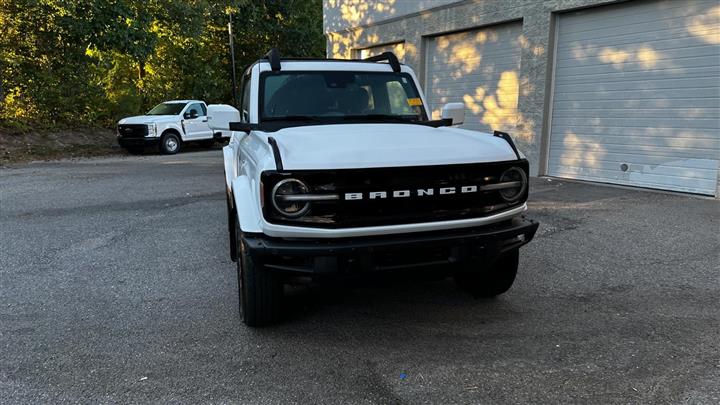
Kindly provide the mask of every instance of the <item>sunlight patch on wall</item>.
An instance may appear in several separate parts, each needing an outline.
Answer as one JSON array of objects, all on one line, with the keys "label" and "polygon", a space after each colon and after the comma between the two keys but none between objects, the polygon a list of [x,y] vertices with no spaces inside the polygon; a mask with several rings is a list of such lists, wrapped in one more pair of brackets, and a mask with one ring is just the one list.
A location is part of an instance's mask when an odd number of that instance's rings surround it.
[{"label": "sunlight patch on wall", "polygon": [[[661,53],[646,45],[642,45],[633,49],[620,49],[609,47],[603,48],[598,54],[598,59],[604,63],[610,64],[616,69],[623,70],[625,64],[632,63],[636,63],[645,69],[650,69],[657,66],[658,60],[662,58]],[[573,54],[578,54],[587,55],[591,52],[587,50],[580,52],[573,50]]]},{"label": "sunlight patch on wall", "polygon": [[570,131],[566,131],[563,138],[563,142],[564,146],[562,155],[560,157],[560,162],[562,166],[568,167],[579,168],[583,167],[596,168],[600,167],[600,162],[606,153],[604,147],[598,143],[583,141],[574,133]]},{"label": "sunlight patch on wall", "polygon": [[720,5],[719,5],[712,8],[707,14],[690,17],[687,23],[687,31],[694,36],[710,44],[720,44]]}]

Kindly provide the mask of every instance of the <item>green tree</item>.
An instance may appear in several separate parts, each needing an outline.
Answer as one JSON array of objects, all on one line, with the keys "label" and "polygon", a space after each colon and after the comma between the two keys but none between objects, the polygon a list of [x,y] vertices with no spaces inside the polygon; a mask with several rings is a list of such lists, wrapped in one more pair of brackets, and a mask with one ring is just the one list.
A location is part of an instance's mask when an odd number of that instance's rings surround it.
[{"label": "green tree", "polygon": [[228,13],[233,13],[236,51],[238,69],[262,56],[270,47],[277,47],[283,55],[302,57],[320,57],[324,55],[325,41],[322,31],[322,0],[187,0],[183,1],[165,0],[0,0],[0,126],[24,123],[32,127],[74,125],[109,125],[122,116],[140,113],[159,101],[175,98],[200,98],[210,102],[229,102],[231,98],[230,67],[227,30]]}]

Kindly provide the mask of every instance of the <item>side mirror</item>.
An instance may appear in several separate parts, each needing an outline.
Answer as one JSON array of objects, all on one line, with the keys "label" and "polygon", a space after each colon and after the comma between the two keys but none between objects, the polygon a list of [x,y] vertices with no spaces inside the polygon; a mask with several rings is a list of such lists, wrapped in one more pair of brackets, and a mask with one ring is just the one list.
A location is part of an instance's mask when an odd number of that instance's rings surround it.
[{"label": "side mirror", "polygon": [[197,110],[193,109],[191,109],[190,112],[190,118],[193,119],[197,118],[199,116]]},{"label": "side mirror", "polygon": [[443,106],[441,114],[442,119],[452,119],[452,125],[460,125],[464,123],[464,115],[465,117],[464,108],[464,104],[460,102],[454,103],[448,103]]}]

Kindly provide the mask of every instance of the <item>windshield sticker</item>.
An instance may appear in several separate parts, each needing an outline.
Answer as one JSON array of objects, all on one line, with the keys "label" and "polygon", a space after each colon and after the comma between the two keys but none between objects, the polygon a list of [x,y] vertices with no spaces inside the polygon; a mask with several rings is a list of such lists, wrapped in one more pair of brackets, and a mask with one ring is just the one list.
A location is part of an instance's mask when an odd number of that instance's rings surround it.
[{"label": "windshield sticker", "polygon": [[421,106],[422,104],[422,100],[419,98],[408,98],[408,100],[407,101],[409,106]]}]

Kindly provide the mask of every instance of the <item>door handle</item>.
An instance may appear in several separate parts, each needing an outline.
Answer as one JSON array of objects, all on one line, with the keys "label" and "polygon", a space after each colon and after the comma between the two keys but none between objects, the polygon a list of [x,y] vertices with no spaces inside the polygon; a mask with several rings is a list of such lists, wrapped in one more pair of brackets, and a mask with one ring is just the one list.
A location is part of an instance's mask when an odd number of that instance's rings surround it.
[{"label": "door handle", "polygon": [[208,119],[204,119],[204,120],[201,121],[203,122],[208,122]]}]

